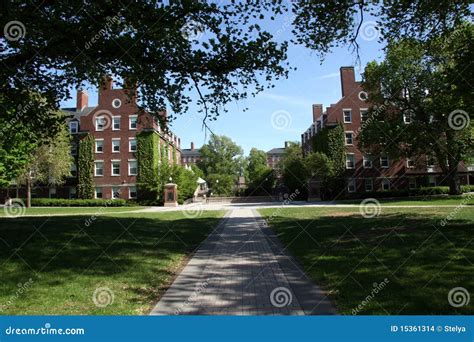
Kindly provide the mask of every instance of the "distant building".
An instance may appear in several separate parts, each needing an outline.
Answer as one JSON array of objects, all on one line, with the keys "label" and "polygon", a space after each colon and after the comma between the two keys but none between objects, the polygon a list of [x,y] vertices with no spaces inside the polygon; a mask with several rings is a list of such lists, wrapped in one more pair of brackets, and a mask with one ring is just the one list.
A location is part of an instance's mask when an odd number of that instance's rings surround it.
[{"label": "distant building", "polygon": [[289,142],[285,142],[285,147],[281,148],[274,148],[266,152],[267,156],[267,166],[272,169],[277,170],[281,169],[280,168],[279,164],[285,152],[285,149],[289,146]]},{"label": "distant building", "polygon": [[181,149],[181,164],[184,166],[188,167],[192,165],[194,165],[200,161],[201,159],[200,149],[196,149],[194,143],[195,142],[191,142],[190,147],[190,149]]}]

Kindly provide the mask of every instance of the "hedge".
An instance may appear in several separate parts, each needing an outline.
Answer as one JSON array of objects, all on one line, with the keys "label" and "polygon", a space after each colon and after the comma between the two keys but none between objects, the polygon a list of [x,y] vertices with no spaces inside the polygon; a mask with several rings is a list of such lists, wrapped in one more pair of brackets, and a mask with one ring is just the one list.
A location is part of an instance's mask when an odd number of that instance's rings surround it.
[{"label": "hedge", "polygon": [[33,198],[31,202],[32,206],[53,207],[119,207],[127,205],[127,201],[123,199],[113,199],[115,200],[107,199],[75,199],[45,198]]},{"label": "hedge", "polygon": [[80,140],[79,146],[78,163],[78,197],[82,199],[94,199],[94,143],[95,139],[90,133],[87,136]]},{"label": "hedge", "polygon": [[461,191],[464,193],[470,192],[474,192],[474,185],[464,185],[462,186],[461,187]]}]

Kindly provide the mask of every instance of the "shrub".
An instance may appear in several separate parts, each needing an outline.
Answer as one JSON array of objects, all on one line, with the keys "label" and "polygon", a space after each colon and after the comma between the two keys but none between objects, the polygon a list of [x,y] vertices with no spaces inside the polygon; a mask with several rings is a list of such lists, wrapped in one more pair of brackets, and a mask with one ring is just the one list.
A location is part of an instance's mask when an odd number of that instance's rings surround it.
[{"label": "shrub", "polygon": [[474,192],[474,185],[464,185],[462,186],[461,187],[461,191],[464,193],[470,192]]},{"label": "shrub", "polygon": [[410,190],[409,193],[412,196],[423,196],[436,195],[449,194],[449,187],[447,186],[436,186],[434,187],[423,187],[415,189]]},{"label": "shrub", "polygon": [[107,199],[77,199],[43,198],[32,198],[32,206],[57,207],[94,207],[99,207],[103,206],[108,207],[118,207],[127,205],[127,201],[123,199],[113,199],[115,200]]}]

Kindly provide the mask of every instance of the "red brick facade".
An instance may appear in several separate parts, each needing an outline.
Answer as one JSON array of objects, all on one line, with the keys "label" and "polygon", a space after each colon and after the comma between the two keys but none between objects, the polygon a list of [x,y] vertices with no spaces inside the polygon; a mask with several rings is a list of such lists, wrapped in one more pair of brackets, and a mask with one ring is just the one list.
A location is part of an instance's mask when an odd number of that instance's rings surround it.
[{"label": "red brick facade", "polygon": [[[340,67],[342,97],[337,103],[330,106],[323,113],[322,104],[313,104],[313,123],[307,131],[301,135],[303,152],[307,155],[311,150],[312,137],[323,127],[343,123],[346,138],[346,169],[345,176],[347,185],[346,192],[366,192],[384,190],[396,190],[433,185],[444,185],[445,181],[440,168],[435,165],[432,167],[425,157],[421,157],[416,160],[406,160],[392,159],[388,156],[364,156],[358,148],[357,136],[364,121],[364,113],[371,105],[365,101],[367,95],[362,88],[360,82],[355,81],[354,67]],[[459,166],[461,184],[473,184],[473,167]]]}]

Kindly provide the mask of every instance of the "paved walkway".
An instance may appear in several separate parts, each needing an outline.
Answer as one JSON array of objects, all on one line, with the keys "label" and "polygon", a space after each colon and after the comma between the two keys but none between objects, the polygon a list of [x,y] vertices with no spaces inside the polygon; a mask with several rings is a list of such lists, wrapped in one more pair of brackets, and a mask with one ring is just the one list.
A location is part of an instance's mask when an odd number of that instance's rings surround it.
[{"label": "paved walkway", "polygon": [[323,292],[308,279],[291,257],[286,255],[278,241],[257,212],[247,208],[238,208],[228,212],[215,231],[202,245],[153,310],[152,315],[196,314],[207,315],[293,315],[316,314],[334,314],[335,310]]}]

